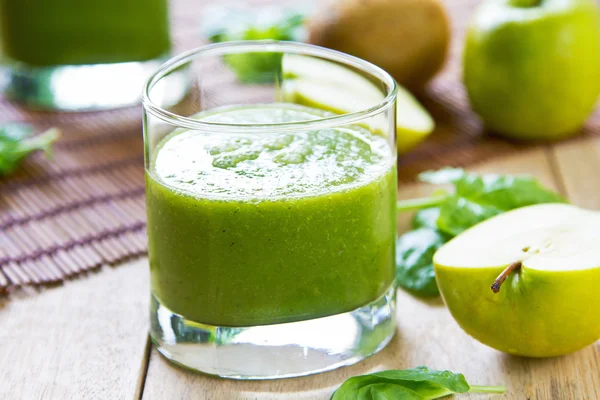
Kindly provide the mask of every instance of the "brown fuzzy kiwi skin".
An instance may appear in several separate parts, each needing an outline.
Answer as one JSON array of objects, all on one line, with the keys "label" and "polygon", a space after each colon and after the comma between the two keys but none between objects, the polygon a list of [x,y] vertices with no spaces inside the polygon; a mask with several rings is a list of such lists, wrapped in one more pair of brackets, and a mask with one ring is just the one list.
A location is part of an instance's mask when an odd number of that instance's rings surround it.
[{"label": "brown fuzzy kiwi skin", "polygon": [[421,90],[433,76],[441,70],[446,59],[450,41],[450,24],[444,8],[439,0],[338,0],[326,2],[308,21],[309,43],[338,50],[367,60],[385,69],[402,85],[412,90]]}]

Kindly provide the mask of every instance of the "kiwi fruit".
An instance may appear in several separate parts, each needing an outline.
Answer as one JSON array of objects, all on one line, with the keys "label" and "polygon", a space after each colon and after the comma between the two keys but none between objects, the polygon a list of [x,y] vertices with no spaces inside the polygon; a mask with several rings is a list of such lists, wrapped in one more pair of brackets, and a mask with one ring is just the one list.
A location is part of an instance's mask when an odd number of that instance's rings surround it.
[{"label": "kiwi fruit", "polygon": [[443,66],[447,55],[450,39],[450,25],[445,9],[439,0],[337,0],[327,2],[318,9],[308,21],[308,41],[313,44],[341,51],[369,61],[383,68],[389,73],[402,85],[414,91],[422,89],[426,84]]}]

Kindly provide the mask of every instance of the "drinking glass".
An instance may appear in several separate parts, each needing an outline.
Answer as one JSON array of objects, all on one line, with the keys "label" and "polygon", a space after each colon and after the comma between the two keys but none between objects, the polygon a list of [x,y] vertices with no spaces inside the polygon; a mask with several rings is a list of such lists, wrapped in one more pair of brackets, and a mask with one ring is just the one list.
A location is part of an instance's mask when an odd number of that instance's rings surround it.
[{"label": "drinking glass", "polygon": [[170,47],[167,0],[111,0],[93,1],[71,0],[0,0],[0,47],[2,51],[2,63],[7,73],[6,95],[11,99],[36,109],[79,111],[116,108],[139,103],[141,91],[149,75],[157,69],[168,57]]},{"label": "drinking glass", "polygon": [[242,379],[266,379],[301,376],[352,364],[382,349],[395,334],[396,145],[394,140],[396,83],[385,71],[363,60],[338,52],[302,43],[266,41],[217,43],[186,52],[165,63],[149,80],[142,95],[144,129],[149,258],[151,279],[151,337],[159,352],[168,359],[187,368],[224,377]]}]

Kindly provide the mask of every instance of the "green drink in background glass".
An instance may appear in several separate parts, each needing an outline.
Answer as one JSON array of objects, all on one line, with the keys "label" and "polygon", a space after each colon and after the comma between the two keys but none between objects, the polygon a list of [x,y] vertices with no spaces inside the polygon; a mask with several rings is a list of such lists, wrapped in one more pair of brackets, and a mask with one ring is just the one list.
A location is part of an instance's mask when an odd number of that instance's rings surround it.
[{"label": "green drink in background glass", "polygon": [[[143,95],[148,237],[151,284],[151,336],[160,353],[173,362],[201,372],[237,379],[267,379],[306,375],[352,364],[384,348],[395,332],[395,261],[396,205],[395,81],[380,68],[342,53],[298,43],[249,41],[215,44],[189,52],[167,62],[150,78]],[[346,100],[357,100],[359,112],[340,115],[297,104],[291,92],[296,84],[321,85],[321,79],[332,78],[313,65],[332,67],[336,77],[346,77],[343,92]],[[231,55],[252,57],[256,55],[277,57],[282,62],[263,72],[259,84],[238,78],[228,62]],[[183,70],[193,82],[185,99],[177,97]]]},{"label": "green drink in background glass", "polygon": [[169,53],[170,47],[167,0],[0,0],[0,33],[3,61],[8,71],[8,81],[7,94],[10,98],[35,108],[73,110],[84,110],[120,107],[137,103],[144,81],[160,64]]}]

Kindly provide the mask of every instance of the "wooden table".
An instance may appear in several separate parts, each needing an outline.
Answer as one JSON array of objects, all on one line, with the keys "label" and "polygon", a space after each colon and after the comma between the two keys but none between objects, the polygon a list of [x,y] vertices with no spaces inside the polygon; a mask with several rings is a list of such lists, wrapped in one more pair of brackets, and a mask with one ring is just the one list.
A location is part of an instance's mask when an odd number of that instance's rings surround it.
[{"label": "wooden table", "polygon": [[[508,356],[474,341],[458,327],[440,300],[422,301],[400,291],[398,301],[398,331],[392,343],[380,353],[356,365],[320,375],[296,379],[256,382],[227,381],[191,373],[170,365],[150,346],[147,335],[148,321],[148,268],[146,258],[116,267],[108,267],[60,286],[33,293],[19,292],[0,300],[0,398],[9,400],[70,399],[328,399],[333,390],[347,377],[380,369],[405,368],[421,365],[464,373],[471,382],[479,384],[505,384],[508,390],[505,396],[463,396],[470,399],[600,399],[600,342],[574,354],[554,359],[527,359]],[[584,139],[538,148],[506,158],[493,160],[473,168],[478,171],[533,174],[546,184],[562,192],[576,205],[600,210],[600,139]],[[432,189],[419,183],[400,187],[400,198],[425,195]],[[409,216],[401,216],[400,229],[406,229]]]}]

